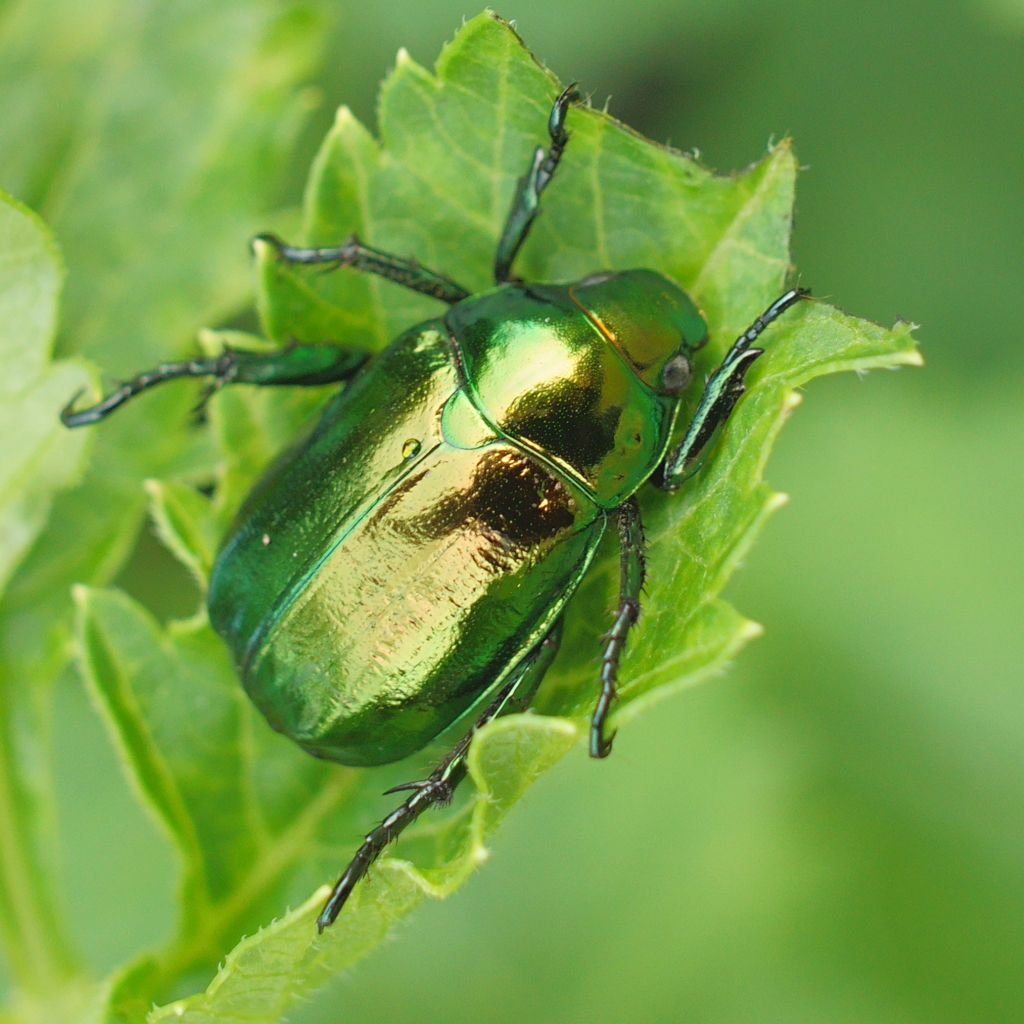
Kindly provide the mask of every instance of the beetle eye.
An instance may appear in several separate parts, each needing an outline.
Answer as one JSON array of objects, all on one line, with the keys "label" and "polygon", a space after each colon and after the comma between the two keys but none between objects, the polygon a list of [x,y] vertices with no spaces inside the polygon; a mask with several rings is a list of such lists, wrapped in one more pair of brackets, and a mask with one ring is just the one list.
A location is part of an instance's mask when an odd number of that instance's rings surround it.
[{"label": "beetle eye", "polygon": [[681,392],[687,387],[691,378],[691,369],[689,361],[685,355],[678,354],[666,363],[662,372],[662,384],[665,389],[672,392]]}]

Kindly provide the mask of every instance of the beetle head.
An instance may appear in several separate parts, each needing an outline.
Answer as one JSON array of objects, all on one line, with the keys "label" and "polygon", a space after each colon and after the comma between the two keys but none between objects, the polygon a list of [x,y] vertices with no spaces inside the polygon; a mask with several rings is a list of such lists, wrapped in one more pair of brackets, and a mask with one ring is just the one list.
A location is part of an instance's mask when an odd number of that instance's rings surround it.
[{"label": "beetle head", "polygon": [[632,270],[621,272],[606,272],[592,275],[569,288],[572,299],[605,338],[616,347],[637,375],[651,387],[662,393],[679,394],[685,389],[691,377],[691,357],[707,340],[707,325],[703,316],[692,300],[678,285],[659,273],[649,270]]}]

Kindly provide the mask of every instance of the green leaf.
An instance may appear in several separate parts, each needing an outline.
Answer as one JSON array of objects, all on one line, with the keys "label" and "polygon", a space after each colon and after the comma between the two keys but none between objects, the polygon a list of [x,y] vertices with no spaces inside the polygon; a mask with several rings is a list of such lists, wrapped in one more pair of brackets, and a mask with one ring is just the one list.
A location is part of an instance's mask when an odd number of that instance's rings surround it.
[{"label": "green leaf", "polygon": [[[197,329],[241,308],[249,295],[247,238],[271,216],[296,133],[312,98],[298,86],[315,61],[322,20],[315,5],[285,0],[192,0],[186,3],[125,4],[119,0],[11,0],[0,15],[0,180],[40,211],[60,238],[70,272],[58,352],[89,355],[109,374],[133,373],[192,346]],[[0,385],[5,449],[0,500],[0,577],[14,570],[0,604],[0,752],[10,791],[3,796],[25,826],[17,840],[23,861],[38,873],[52,861],[47,738],[51,684],[67,661],[71,614],[70,587],[75,581],[107,582],[131,550],[144,514],[146,476],[213,476],[213,453],[205,436],[189,427],[189,389],[170,389],[98,430],[67,433],[55,420],[60,409],[86,381],[82,369],[69,363],[44,371],[53,339],[45,308],[61,278],[48,241],[34,260],[53,264],[42,273],[34,301],[28,289],[18,301],[36,305],[29,331],[36,341],[10,352],[17,335],[2,334],[5,375]],[[24,938],[10,940],[18,984],[54,1006],[64,1005],[54,971],[30,976],[16,967],[31,951]],[[81,483],[50,500],[53,490],[75,480],[70,454],[88,442],[95,435],[91,466]],[[57,916],[50,913],[40,931],[54,949],[67,950]],[[4,238],[3,272],[7,273],[23,240]],[[11,217],[4,201],[4,231]]]},{"label": "green leaf", "polygon": [[70,434],[59,422],[57,412],[75,391],[87,388],[91,380],[80,361],[50,362],[63,267],[49,232],[32,213],[0,190],[0,364],[5,368],[0,384],[0,434],[4,439],[4,458],[0,466],[0,592],[46,520],[53,493],[75,482],[80,474],[87,437]]},{"label": "green leaf", "polygon": [[[0,463],[0,593],[45,522],[55,492],[76,482],[83,467],[87,438],[70,434],[59,422],[58,411],[71,394],[90,385],[89,373],[79,361],[50,361],[63,268],[50,233],[34,214],[0,191],[0,364],[5,368],[0,384],[0,435],[4,440],[4,455]],[[43,861],[36,839],[48,809],[19,766],[19,735],[32,726],[29,718],[20,712],[12,693],[12,681],[0,675],[0,931],[16,979],[24,988],[37,993],[67,980],[75,973],[75,962],[60,929],[47,874],[50,850]]]},{"label": "green leaf", "polygon": [[[385,938],[389,928],[407,914],[425,894],[437,898],[449,895],[487,855],[483,841],[535,777],[547,769],[576,743],[580,735],[575,725],[565,720],[518,714],[492,723],[480,731],[474,743],[470,766],[476,792],[470,806],[455,820],[433,837],[438,868],[419,870],[407,861],[387,858],[354,898],[346,928],[329,930],[315,940],[315,921],[331,889],[328,885],[317,890],[303,905],[241,943],[232,951],[206,992],[152,1011],[149,1022],[181,1020],[189,1024],[218,1021],[274,1024],[298,996],[345,968]],[[519,769],[511,776],[506,765],[514,757]]]},{"label": "green leaf", "polygon": [[[149,1020],[271,1022],[328,973],[355,961],[424,895],[445,896],[484,858],[486,836],[538,774],[554,764],[582,736],[595,696],[600,642],[616,597],[617,558],[605,549],[571,606],[563,649],[537,697],[536,713],[500,720],[480,732],[471,749],[473,783],[455,809],[423,819],[384,857],[323,938],[312,927],[324,890],[354,850],[353,833],[366,830],[389,804],[376,795],[391,784],[415,777],[437,749],[409,763],[364,772],[323,765],[272,733],[245,702],[219,643],[201,619],[163,631],[137,605],[116,592],[80,591],[78,638],[83,668],[142,797],[176,840],[184,861],[180,934],[169,949],[137,962],[113,982],[111,1017],[138,1022],[150,1002],[227,957],[204,993],[153,1010]],[[403,54],[382,89],[380,144],[343,109],[314,163],[305,201],[306,242],[335,243],[354,230],[372,245],[412,255],[473,289],[488,287],[492,255],[514,187],[543,131],[559,83],[534,61],[508,26],[487,12],[465,25],[430,75]],[[648,266],[673,275],[706,310],[712,335],[700,369],[709,372],[729,344],[783,289],[787,273],[796,160],[785,143],[743,174],[719,178],[681,154],[644,140],[602,112],[575,107],[568,116],[571,141],[517,269],[529,278],[568,279],[605,268]],[[804,303],[771,328],[743,398],[699,473],[674,497],[644,490],[640,496],[649,540],[649,580],[644,612],[623,661],[618,726],[666,695],[719,673],[759,628],[720,599],[720,590],[781,498],[762,481],[765,461],[779,429],[799,400],[795,388],[825,372],[919,363],[907,324],[888,331],[819,303]],[[324,399],[234,387],[219,395],[211,412],[218,447],[218,489],[211,502],[154,483],[163,534],[195,573],[209,562],[209,541],[268,460]],[[270,339],[332,340],[379,347],[401,329],[440,308],[432,301],[348,270],[285,269],[265,246],[259,254],[259,311]],[[686,399],[691,410],[700,392],[700,378]]]},{"label": "green leaf", "polygon": [[[311,424],[316,414],[336,389],[332,386],[286,389],[239,387],[225,389],[210,406],[209,415],[219,456],[217,467],[217,490],[209,511],[213,518],[211,528],[219,540],[240,503],[271,458]],[[218,354],[226,344],[236,345],[242,340],[235,332],[203,332],[204,345],[210,354]],[[260,338],[258,344],[271,349],[277,346]],[[251,335],[246,337],[245,347],[256,347]]]},{"label": "green leaf", "polygon": [[279,907],[282,879],[308,846],[327,842],[320,827],[354,779],[353,771],[313,760],[268,729],[239,686],[224,646],[204,622],[180,627],[165,635],[147,612],[121,592],[77,589],[82,670],[93,696],[111,726],[136,789],[182,851],[184,868],[182,936],[175,957],[183,960],[178,969],[212,965],[238,935],[268,920]]},{"label": "green leaf", "polygon": [[[249,295],[247,238],[271,216],[295,135],[312,100],[298,85],[313,67],[323,24],[319,5],[293,0],[200,0],[132,6],[111,0],[19,0],[6,6],[0,26],[0,98],[18,114],[0,121],[0,176],[34,202],[60,237],[70,271],[60,351],[79,351],[97,361],[105,374],[131,374],[194,347],[196,330],[240,309]],[[212,475],[212,456],[205,435],[188,428],[193,395],[184,387],[150,395],[144,410],[129,408],[98,430],[92,464],[82,485],[58,498],[48,526],[24,561],[0,612],[6,670],[20,678],[50,678],[61,664],[70,613],[69,586],[76,581],[104,582],[114,575],[133,545],[146,503],[139,481],[147,477]]]},{"label": "green leaf", "polygon": [[151,480],[146,480],[144,485],[149,497],[149,511],[160,540],[190,572],[204,591],[215,555],[217,539],[212,518],[209,514],[209,500],[193,487],[173,481]]}]

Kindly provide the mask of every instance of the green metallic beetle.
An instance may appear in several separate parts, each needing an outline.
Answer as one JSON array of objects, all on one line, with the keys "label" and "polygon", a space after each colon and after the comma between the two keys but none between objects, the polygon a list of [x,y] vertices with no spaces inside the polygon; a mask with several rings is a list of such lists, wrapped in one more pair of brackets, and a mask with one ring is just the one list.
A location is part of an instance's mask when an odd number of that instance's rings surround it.
[{"label": "green metallic beetle", "polygon": [[764,328],[806,293],[788,290],[739,338],[708,382],[682,442],[668,451],[694,354],[707,340],[707,323],[687,293],[652,270],[601,272],[569,285],[523,283],[510,270],[568,140],[564,118],[577,93],[572,85],[557,98],[549,120],[550,149],[538,148],[517,192],[495,257],[495,289],[476,295],[414,262],[363,246],[354,236],[337,248],[298,249],[268,235],[258,238],[286,262],[344,265],[377,274],[449,304],[448,313],[410,328],[377,356],[334,345],[298,345],[268,354],[226,350],[221,357],[166,364],[140,375],[88,410],[61,413],[69,428],[96,422],[139,392],[177,376],[213,376],[211,391],[229,383],[308,385],[352,381],[329,402],[313,432],[273,464],[240,509],[213,567],[208,596],[209,619],[230,648],[243,686],[272,726],[314,755],[348,765],[380,765],[411,755],[475,708],[484,707],[472,727],[428,779],[396,788],[413,793],[368,836],[343,874],[317,922],[321,930],[334,921],[349,894],[384,847],[429,806],[446,802],[466,773],[472,732],[494,717],[526,708],[557,651],[564,608],[586,572],[609,521],[618,529],[621,555],[620,597],[613,625],[604,640],[600,693],[592,719],[591,755],[606,757],[613,739],[604,729],[628,632],[639,615],[645,546],[636,492],[644,482],[675,490],[743,391],[744,373],[763,350],[750,347]]}]

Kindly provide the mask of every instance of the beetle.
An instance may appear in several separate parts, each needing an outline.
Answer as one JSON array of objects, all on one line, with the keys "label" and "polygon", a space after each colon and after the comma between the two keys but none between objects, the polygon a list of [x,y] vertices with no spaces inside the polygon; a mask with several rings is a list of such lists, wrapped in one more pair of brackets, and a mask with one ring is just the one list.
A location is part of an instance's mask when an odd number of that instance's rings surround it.
[{"label": "beetle", "polygon": [[95,406],[75,412],[76,395],[60,415],[68,428],[96,423],[143,390],[177,377],[212,376],[208,394],[232,382],[269,386],[344,383],[310,434],[273,463],[244,502],[218,553],[207,592],[210,622],[227,644],[246,692],[273,726],[315,756],[348,765],[379,765],[405,758],[477,710],[474,723],[428,778],[391,789],[411,794],[368,834],[336,885],[317,922],[321,931],[335,920],[346,899],[381,851],[429,806],[446,803],[467,773],[467,755],[474,732],[495,717],[526,708],[558,650],[563,613],[609,524],[619,531],[620,593],[612,627],[605,636],[598,695],[590,729],[590,754],[603,759],[613,746],[605,724],[615,698],[619,661],[639,611],[645,568],[643,527],[636,492],[646,481],[671,492],[680,486],[743,392],[745,373],[763,350],[752,345],[768,325],[808,293],[802,289],[787,290],[739,338],[708,380],[681,442],[669,447],[696,352],[709,337],[705,317],[679,285],[653,270],[601,271],[569,284],[523,282],[511,270],[569,138],[565,116],[580,94],[571,85],[556,98],[548,122],[549,147],[538,146],[515,195],[494,259],[495,288],[475,295],[444,275],[351,238],[337,248],[297,248],[269,234],[255,239],[287,263],[345,266],[376,274],[448,304],[447,313],[411,327],[376,356],[338,344],[294,344],[272,353],[227,349],[218,357],[166,363],[123,384]]}]

